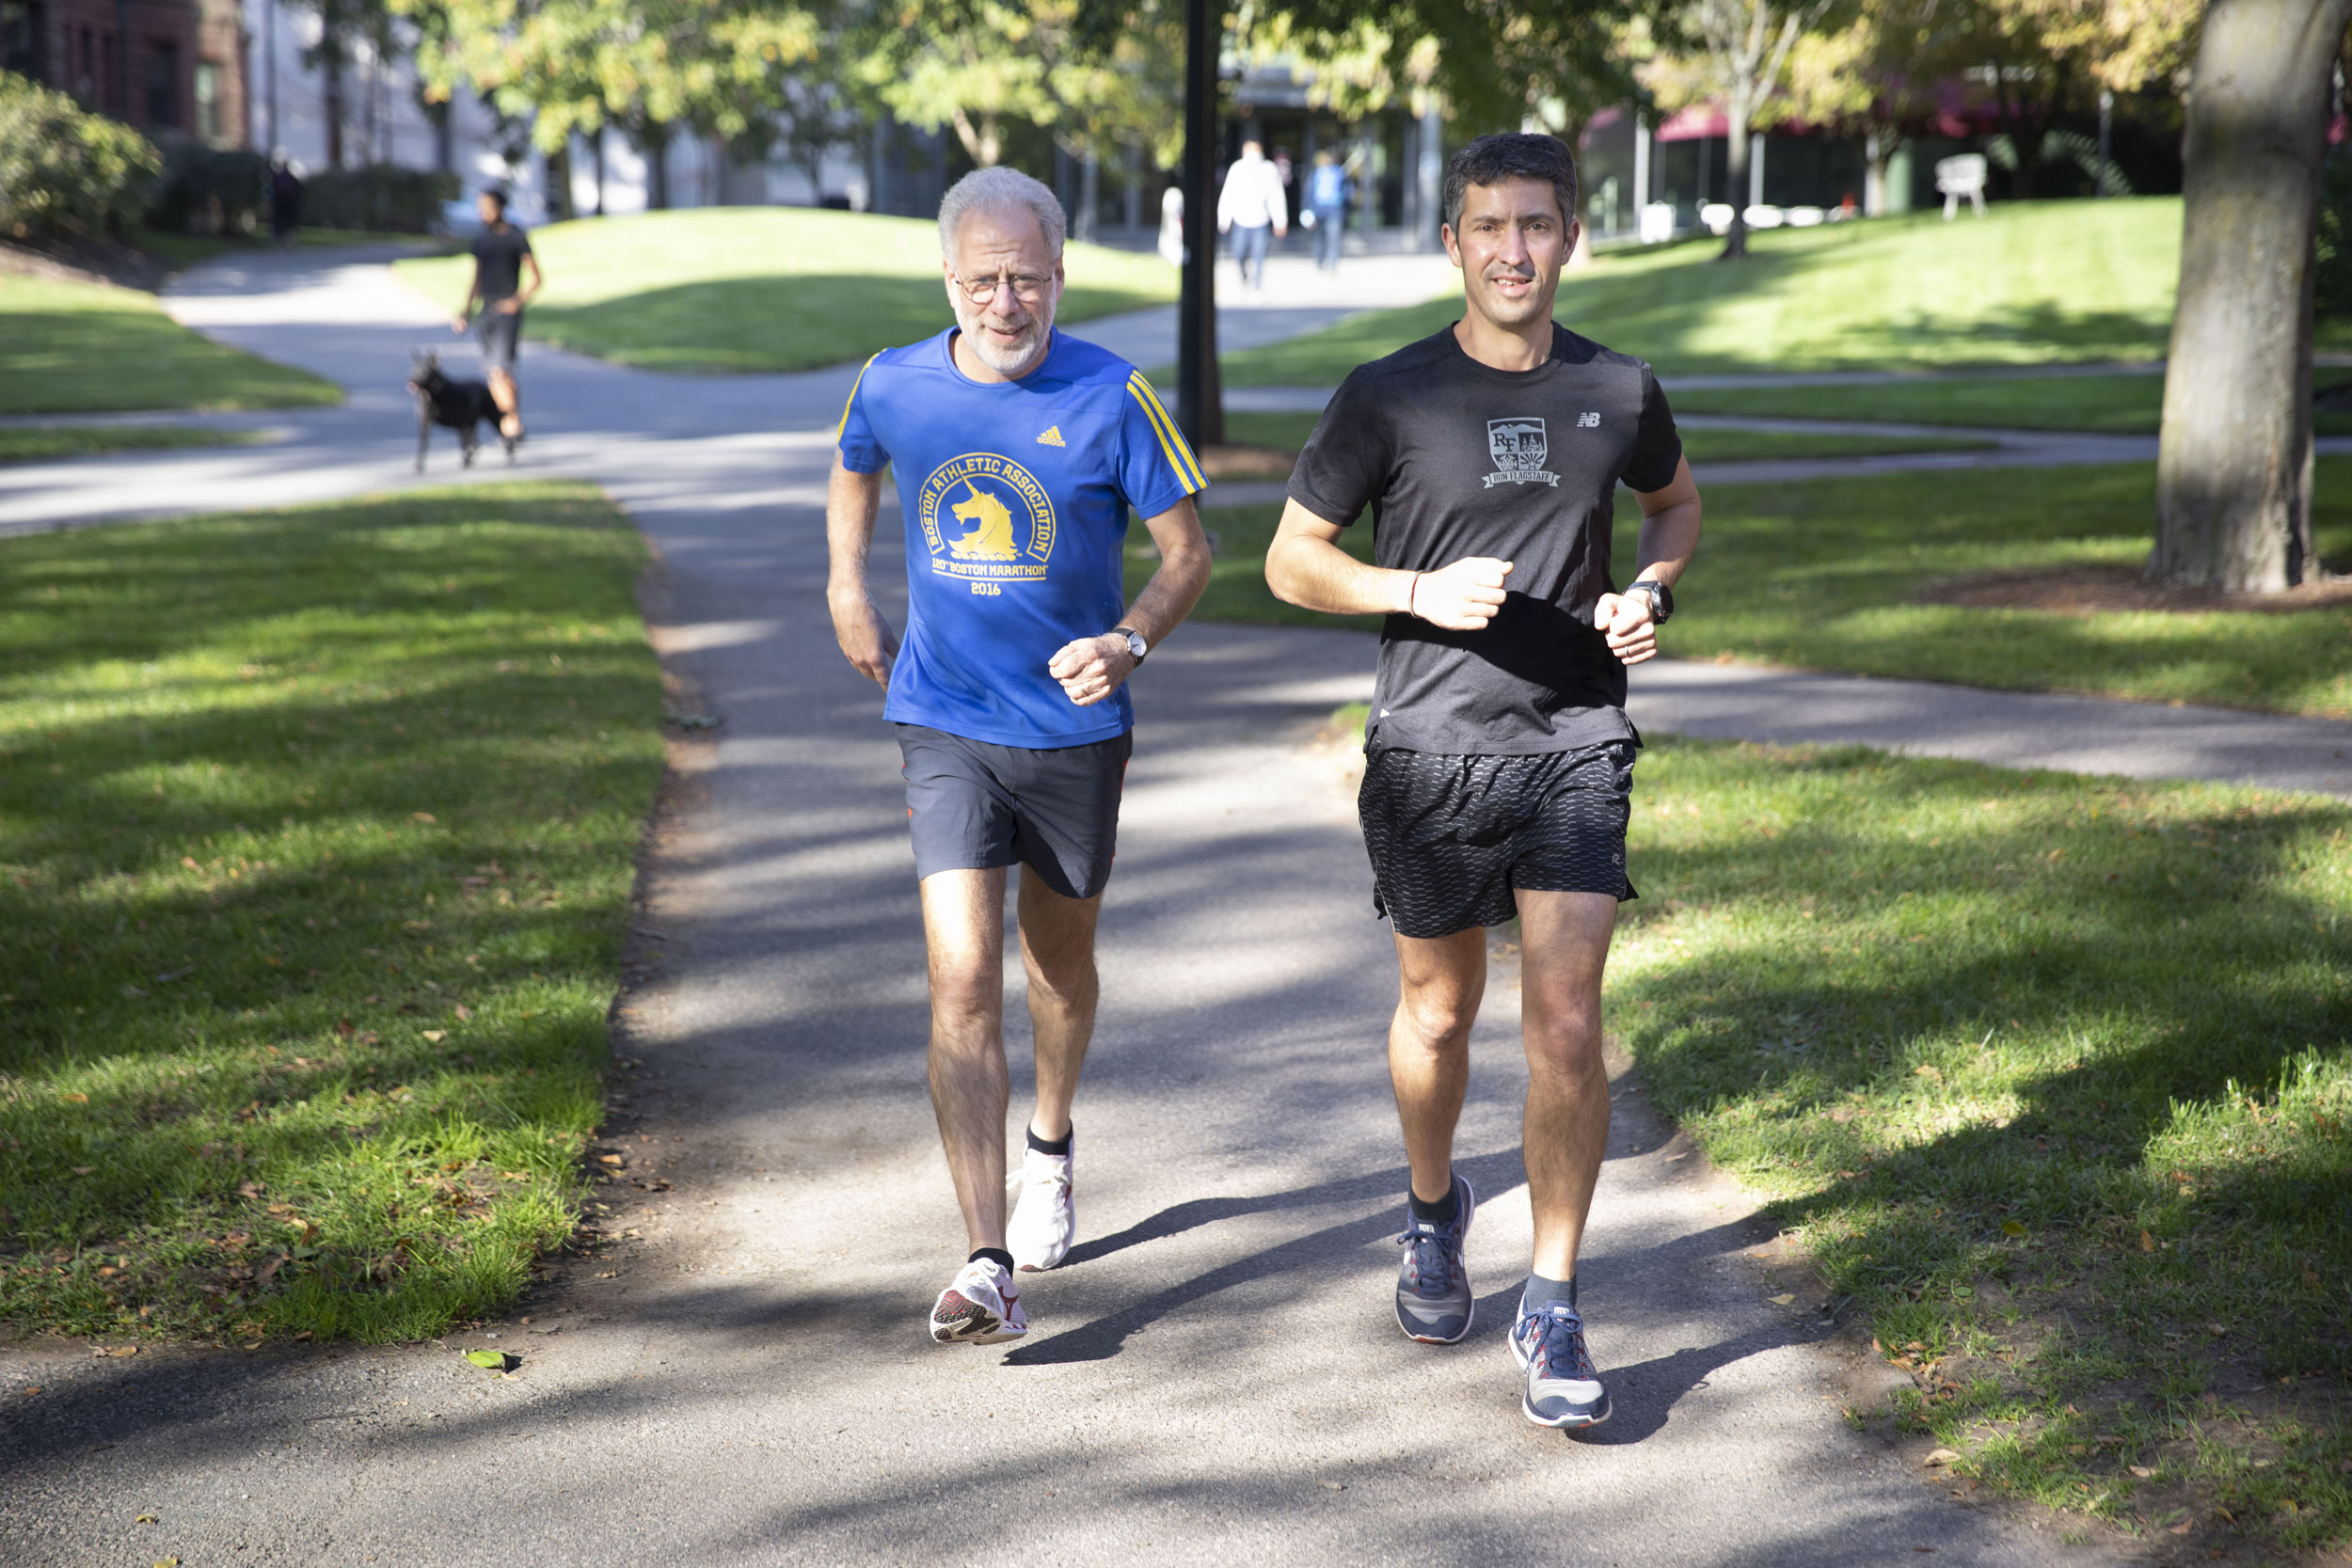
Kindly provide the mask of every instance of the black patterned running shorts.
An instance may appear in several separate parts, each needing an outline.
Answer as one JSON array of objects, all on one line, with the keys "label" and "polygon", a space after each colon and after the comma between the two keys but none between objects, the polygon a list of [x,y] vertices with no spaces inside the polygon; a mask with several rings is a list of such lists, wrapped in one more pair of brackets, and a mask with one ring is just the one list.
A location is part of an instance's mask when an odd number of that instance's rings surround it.
[{"label": "black patterned running shorts", "polygon": [[1517,889],[1603,894],[1624,901],[1637,896],[1627,876],[1625,844],[1636,741],[1614,740],[1582,750],[1533,755],[1460,755],[1386,749],[1369,754],[1359,794],[1359,816],[1375,877],[1374,911],[1391,919],[1399,935],[1429,939],[1505,923],[1517,914]]}]

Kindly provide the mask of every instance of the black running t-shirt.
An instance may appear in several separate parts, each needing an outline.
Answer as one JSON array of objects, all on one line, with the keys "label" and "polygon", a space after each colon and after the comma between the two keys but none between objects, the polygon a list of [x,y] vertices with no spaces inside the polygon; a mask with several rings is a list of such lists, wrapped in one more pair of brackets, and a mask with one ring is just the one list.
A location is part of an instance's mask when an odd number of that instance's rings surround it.
[{"label": "black running t-shirt", "polygon": [[1511,561],[1504,606],[1485,629],[1448,631],[1406,613],[1387,616],[1366,746],[1459,754],[1542,754],[1632,736],[1625,716],[1626,669],[1593,625],[1597,598],[1615,588],[1609,570],[1614,487],[1620,482],[1644,493],[1665,488],[1677,472],[1682,449],[1668,405],[1648,365],[1556,326],[1551,357],[1531,372],[1502,372],[1470,358],[1449,328],[1354,371],[1333,398],[1298,459],[1287,494],[1318,517],[1345,527],[1370,506],[1375,517],[1375,558],[1381,567],[1429,572],[1472,555]]},{"label": "black running t-shirt", "polygon": [[471,252],[478,264],[480,297],[487,305],[512,297],[518,292],[522,259],[532,252],[525,231],[511,224],[502,224],[485,228],[472,244]]}]

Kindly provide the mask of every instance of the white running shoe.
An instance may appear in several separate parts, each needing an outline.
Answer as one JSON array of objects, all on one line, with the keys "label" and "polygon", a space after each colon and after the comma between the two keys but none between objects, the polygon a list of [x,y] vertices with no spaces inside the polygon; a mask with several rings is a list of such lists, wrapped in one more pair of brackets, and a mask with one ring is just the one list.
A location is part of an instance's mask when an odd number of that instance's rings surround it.
[{"label": "white running shoe", "polygon": [[1021,1271],[1029,1272],[1048,1271],[1062,1261],[1073,1242],[1075,1229],[1073,1170],[1073,1155],[1055,1156],[1027,1148],[1021,1171],[1019,1199],[1007,1227],[1007,1244]]},{"label": "white running shoe", "polygon": [[938,1298],[928,1322],[931,1338],[940,1343],[988,1343],[1022,1338],[1027,1331],[1027,1320],[1009,1274],[992,1260],[981,1259],[966,1263]]}]

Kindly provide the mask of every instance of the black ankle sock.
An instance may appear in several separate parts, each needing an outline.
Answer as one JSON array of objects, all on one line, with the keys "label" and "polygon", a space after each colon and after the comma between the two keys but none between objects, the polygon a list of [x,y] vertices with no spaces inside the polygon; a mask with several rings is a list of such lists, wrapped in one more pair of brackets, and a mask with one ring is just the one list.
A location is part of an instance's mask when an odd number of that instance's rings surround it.
[{"label": "black ankle sock", "polygon": [[1436,1202],[1425,1202],[1408,1190],[1408,1205],[1413,1218],[1421,1223],[1441,1226],[1451,1223],[1456,1216],[1459,1207],[1459,1183],[1451,1184],[1445,1196]]},{"label": "black ankle sock", "polygon": [[1071,1132],[1065,1133],[1060,1139],[1049,1141],[1042,1138],[1031,1129],[1026,1132],[1027,1148],[1052,1156],[1066,1157],[1071,1155],[1074,1126]]},{"label": "black ankle sock", "polygon": [[986,1259],[993,1262],[1008,1273],[1013,1272],[1014,1264],[1013,1259],[1007,1249],[996,1247],[983,1247],[975,1250],[967,1259],[968,1263]]},{"label": "black ankle sock", "polygon": [[1573,1275],[1565,1281],[1551,1280],[1532,1272],[1525,1286],[1524,1300],[1530,1307],[1549,1303],[1562,1303],[1572,1307],[1577,1307],[1577,1284]]}]

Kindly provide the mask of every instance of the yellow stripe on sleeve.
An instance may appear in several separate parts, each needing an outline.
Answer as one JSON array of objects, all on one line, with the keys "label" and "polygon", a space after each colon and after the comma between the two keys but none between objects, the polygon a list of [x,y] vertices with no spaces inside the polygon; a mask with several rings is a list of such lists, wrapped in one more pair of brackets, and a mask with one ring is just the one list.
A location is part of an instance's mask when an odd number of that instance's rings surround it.
[{"label": "yellow stripe on sleeve", "polygon": [[1207,483],[1180,431],[1161,405],[1145,379],[1137,372],[1129,382],[1131,393],[1145,410],[1158,436],[1165,453],[1181,481],[1195,494],[1205,490]]},{"label": "yellow stripe on sleeve", "polygon": [[845,403],[843,413],[836,429],[836,447],[846,432],[846,423],[865,374],[879,355],[869,357],[861,368]]}]

